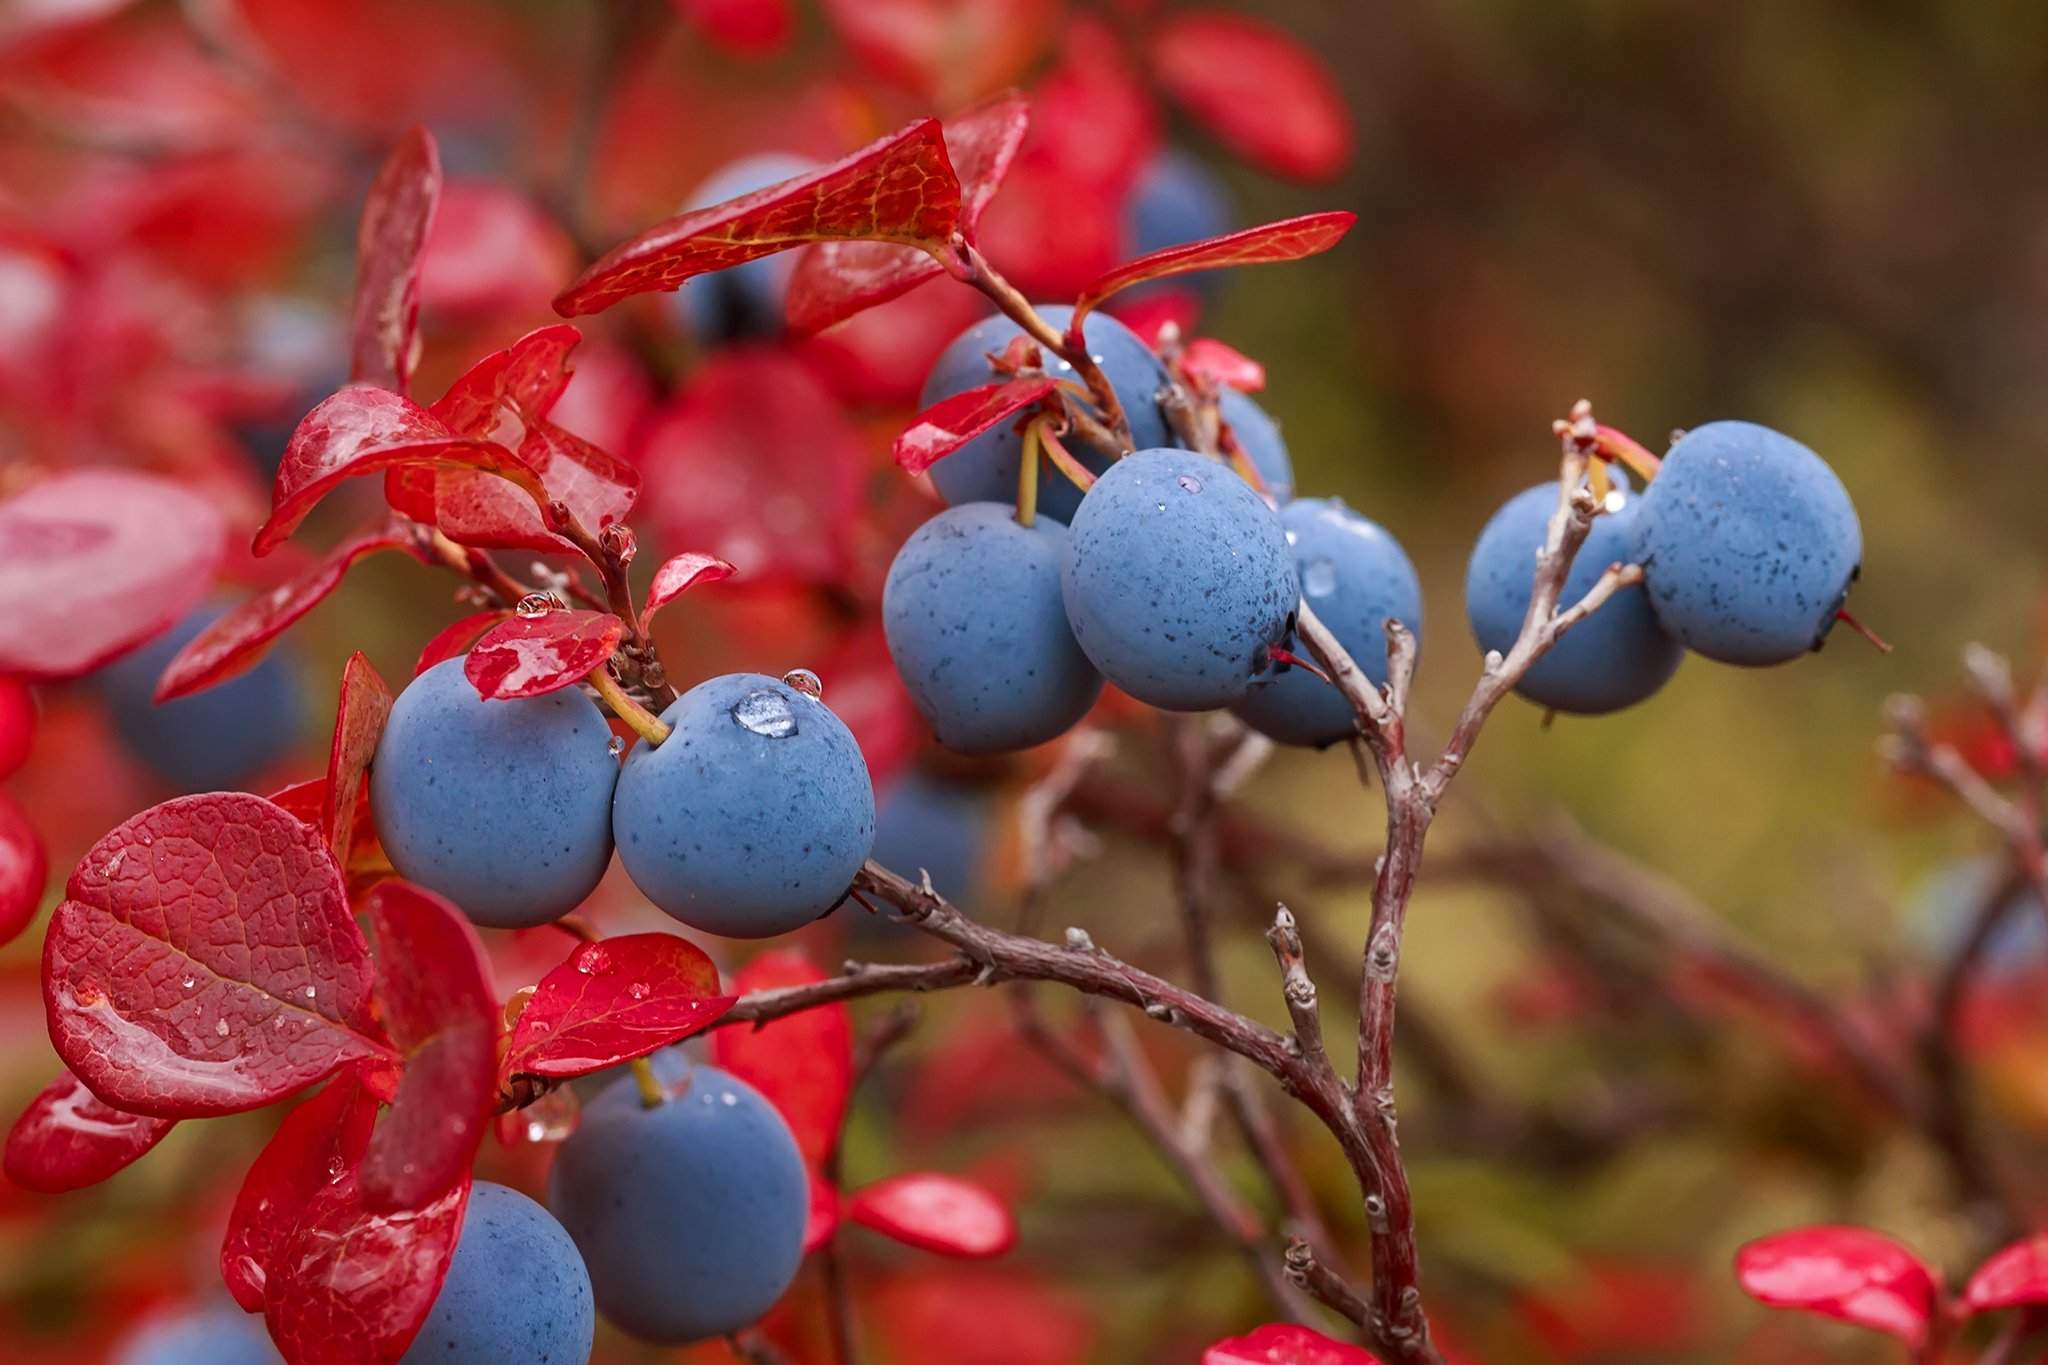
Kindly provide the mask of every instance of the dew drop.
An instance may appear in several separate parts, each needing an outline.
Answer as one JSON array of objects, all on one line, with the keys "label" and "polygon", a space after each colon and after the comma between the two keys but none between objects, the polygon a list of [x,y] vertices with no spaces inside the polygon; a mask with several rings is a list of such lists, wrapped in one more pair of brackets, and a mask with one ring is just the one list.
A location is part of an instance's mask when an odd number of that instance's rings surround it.
[{"label": "dew drop", "polygon": [[230,1030],[226,1019],[218,1019],[214,1030],[217,1036],[224,1038],[228,1036]]},{"label": "dew drop", "polygon": [[520,599],[515,608],[517,616],[527,619],[534,619],[544,616],[554,609],[554,600],[551,594],[544,592],[534,592],[526,595]]},{"label": "dew drop", "polygon": [[608,741],[608,752],[612,757],[616,758],[622,754],[625,748],[625,742],[622,737],[615,734]]},{"label": "dew drop", "polygon": [[735,1107],[739,1101],[735,1092],[727,1091],[721,1093],[720,1099],[723,1104],[728,1107]]},{"label": "dew drop", "polygon": [[188,975],[181,979],[181,987],[186,990],[190,990],[194,989],[197,983],[195,977]]},{"label": "dew drop", "polygon": [[309,985],[304,988],[303,993],[305,997],[310,1000],[316,998],[317,992],[314,986]]},{"label": "dew drop", "polygon": [[647,999],[650,993],[650,987],[646,982],[636,981],[629,984],[627,991],[629,997],[637,1001]]},{"label": "dew drop", "polygon": [[736,724],[756,735],[777,739],[791,737],[798,733],[797,718],[787,698],[778,692],[762,687],[748,693],[731,707],[731,715]]},{"label": "dew drop", "polygon": [[1299,539],[1297,532],[1291,529],[1285,531],[1285,535],[1286,543],[1291,546],[1297,544]]},{"label": "dew drop", "polygon": [[796,668],[785,673],[782,678],[782,682],[793,690],[814,699],[822,697],[822,681],[816,673],[806,668]]},{"label": "dew drop", "polygon": [[337,1155],[329,1158],[326,1167],[329,1183],[337,1183],[347,1174],[347,1164]]},{"label": "dew drop", "polygon": [[1311,560],[1302,570],[1302,583],[1305,596],[1318,598],[1326,596],[1335,591],[1338,583],[1337,566],[1327,557]]},{"label": "dew drop", "polygon": [[1203,486],[1201,479],[1193,474],[1183,474],[1177,477],[1177,483],[1182,490],[1189,493],[1201,493]]},{"label": "dew drop", "polygon": [[601,945],[590,945],[583,949],[576,960],[576,969],[580,974],[596,976],[609,973],[613,966],[608,953]]}]

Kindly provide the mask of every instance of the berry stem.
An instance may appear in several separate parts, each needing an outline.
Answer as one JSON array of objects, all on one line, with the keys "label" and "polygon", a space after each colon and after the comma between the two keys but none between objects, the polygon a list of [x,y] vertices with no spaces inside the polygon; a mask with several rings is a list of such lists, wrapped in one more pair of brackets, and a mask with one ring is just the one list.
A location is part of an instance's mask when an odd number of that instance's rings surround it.
[{"label": "berry stem", "polygon": [[1085,493],[1095,483],[1095,476],[1072,455],[1058,437],[1049,421],[1041,419],[1032,423],[1043,451],[1061,473]]},{"label": "berry stem", "polygon": [[1837,610],[1834,618],[1863,638],[1880,652],[1886,654],[1893,652],[1893,646],[1853,614],[1846,607]]},{"label": "berry stem", "polygon": [[1064,334],[1047,321],[1030,302],[991,265],[977,248],[961,239],[955,242],[956,253],[965,264],[964,282],[979,290],[1037,343],[1067,362],[1085,381],[1091,400],[1117,444],[1118,454],[1135,448],[1128,419],[1116,392],[1078,334]]},{"label": "berry stem", "polygon": [[629,1066],[643,1107],[650,1110],[659,1108],[667,1102],[667,1096],[649,1060],[645,1057],[633,1059]]},{"label": "berry stem", "polygon": [[587,679],[617,717],[625,722],[650,744],[657,746],[666,740],[672,728],[627,694],[611,675],[608,662],[593,670]]},{"label": "berry stem", "polygon": [[1021,446],[1016,507],[1016,519],[1021,526],[1028,528],[1034,526],[1038,489],[1042,419],[1034,418],[1025,425]]},{"label": "berry stem", "polygon": [[1595,424],[1593,452],[1603,461],[1618,460],[1646,483],[1653,479],[1661,467],[1662,460],[1640,443],[1617,429],[1603,424]]}]

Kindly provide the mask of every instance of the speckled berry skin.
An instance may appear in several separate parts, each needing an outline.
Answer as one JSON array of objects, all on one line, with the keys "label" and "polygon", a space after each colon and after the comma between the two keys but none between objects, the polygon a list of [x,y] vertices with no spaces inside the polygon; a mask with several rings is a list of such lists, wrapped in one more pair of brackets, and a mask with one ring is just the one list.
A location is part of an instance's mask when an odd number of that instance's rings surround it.
[{"label": "speckled berry skin", "polygon": [[299,688],[292,649],[278,646],[250,670],[207,689],[158,705],[152,699],[160,675],[181,649],[223,613],[211,604],[197,609],[146,646],[95,672],[91,682],[125,748],[167,784],[183,793],[239,789],[291,754],[307,730],[307,712]]},{"label": "speckled berry skin", "polygon": [[370,770],[371,805],[380,841],[395,868],[408,879],[446,896],[478,925],[519,929],[547,923],[575,909],[601,880],[611,857],[610,808],[619,765],[610,752],[611,732],[594,703],[573,687],[535,698],[484,701],[466,678],[460,658],[442,662],[417,677],[398,695]]},{"label": "speckled berry skin", "polygon": [[[1662,629],[1641,586],[1622,589],[1592,615],[1573,627],[1532,667],[1516,690],[1524,698],[1552,710],[1583,715],[1605,714],[1641,702],[1670,680],[1683,658],[1684,648]],[[1483,529],[1467,566],[1466,597],[1467,618],[1481,651],[1509,651],[1519,634],[1533,587],[1536,557],[1559,501],[1556,481],[1524,490],[1501,507]],[[1612,564],[1631,562],[1645,498],[1617,485],[1576,557],[1561,594],[1559,606],[1568,607],[1584,596]]]},{"label": "speckled berry skin", "polygon": [[590,1280],[577,1247],[561,1224],[544,1208],[520,1192],[498,1184],[478,1181],[472,1188],[460,1236],[442,1288],[427,1319],[399,1365],[501,1365],[512,1360],[538,1365],[587,1365],[594,1340],[595,1314]]},{"label": "speckled berry skin", "polygon": [[675,1345],[736,1331],[760,1319],[789,1287],[800,1265],[808,1207],[808,1176],[796,1143],[782,1116],[755,1089],[720,1069],[698,1064],[690,1069],[688,1084],[658,1108],[645,1108],[631,1079],[617,1081],[583,1110],[579,1129],[562,1144],[550,1176],[548,1202],[583,1254],[600,1313],[621,1330],[645,1341]]},{"label": "speckled berry skin", "polygon": [[[1162,363],[1127,326],[1097,311],[1083,321],[1084,337],[1124,407],[1137,450],[1164,445],[1172,438],[1155,396],[1169,381]],[[987,500],[1015,505],[1022,437],[1005,421],[939,461],[930,471],[935,488],[950,506]],[[924,385],[919,407],[926,407],[955,394],[1001,380],[986,357],[1000,353],[1020,331],[1009,319],[995,315],[967,329],[942,351]],[[1071,522],[1082,492],[1048,464],[1040,470],[1037,510],[1061,522]],[[1089,469],[1099,474],[1109,461],[1076,439],[1066,446]],[[1072,307],[1050,304],[1037,310],[1051,325],[1064,331],[1072,317]],[[1059,377],[1074,377],[1070,366],[1047,354],[1047,373]]]},{"label": "speckled berry skin", "polygon": [[1062,596],[1076,640],[1104,677],[1140,701],[1171,711],[1196,711],[1228,706],[1239,700],[1267,665],[1267,650],[1286,638],[1300,591],[1279,516],[1221,461],[1183,450],[1155,448],[1119,459],[1092,487],[1072,523],[1062,567]]},{"label": "speckled berry skin", "polygon": [[884,587],[883,619],[887,641],[901,679],[941,745],[962,753],[992,753],[1028,748],[1063,734],[1087,713],[1100,693],[1103,679],[1080,649],[1067,622],[1060,586],[1060,561],[1068,535],[1065,525],[1041,514],[1028,529],[1018,524],[1012,505],[981,501],[949,508],[929,520],[908,539],[893,562]]},{"label": "speckled berry skin", "polygon": [[1827,635],[1861,565],[1860,523],[1844,485],[1816,453],[1782,433],[1748,422],[1718,421],[1691,430],[1672,447],[1643,497],[1636,521],[1636,558],[1643,564],[1651,604],[1665,630],[1690,649],[1725,663],[1758,666],[1785,662],[1818,647]]},{"label": "speckled berry skin", "polygon": [[262,1317],[246,1314],[235,1304],[222,1300],[147,1321],[112,1353],[112,1365],[282,1365],[282,1358],[269,1340]]},{"label": "speckled berry skin", "polygon": [[853,736],[824,703],[763,674],[732,674],[709,679],[680,696],[661,716],[673,731],[661,745],[636,745],[622,769],[613,806],[613,829],[626,870],[640,890],[662,911],[695,929],[731,937],[758,938],[790,932],[828,912],[842,899],[873,845],[875,801],[866,763]]},{"label": "speckled berry skin", "polygon": [[[1385,530],[1336,499],[1302,499],[1280,509],[1279,517],[1288,537],[1303,596],[1376,686],[1385,682],[1387,667],[1385,621],[1396,617],[1420,640],[1422,625],[1422,591],[1413,566],[1397,541]],[[1341,740],[1357,731],[1353,710],[1338,691],[1303,669],[1290,667],[1259,683],[1232,710],[1253,729],[1283,744],[1321,747]]]},{"label": "speckled berry skin", "polygon": [[1241,448],[1260,476],[1266,494],[1276,503],[1285,504],[1294,496],[1294,475],[1290,453],[1278,425],[1254,399],[1234,389],[1224,388],[1219,395],[1219,408],[1222,419],[1229,425]]},{"label": "speckled berry skin", "polygon": [[[713,345],[748,338],[775,337],[784,331],[784,310],[789,284],[796,265],[797,253],[785,252],[690,279],[674,294],[674,308],[684,327],[700,344]],[[818,163],[793,153],[768,151],[732,162],[706,179],[690,197],[686,211],[709,207],[818,169]]]}]

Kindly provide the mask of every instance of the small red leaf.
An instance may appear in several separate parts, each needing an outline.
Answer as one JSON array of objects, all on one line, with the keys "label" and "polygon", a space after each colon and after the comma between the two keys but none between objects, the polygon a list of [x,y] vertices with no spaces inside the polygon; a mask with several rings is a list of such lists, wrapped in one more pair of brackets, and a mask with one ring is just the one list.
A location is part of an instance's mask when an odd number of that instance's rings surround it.
[{"label": "small red leaf", "polygon": [[1291,1324],[1267,1324],[1244,1336],[1216,1342],[1203,1353],[1201,1365],[1379,1365],[1378,1358],[1362,1348],[1336,1341],[1308,1327]]},{"label": "small red leaf", "polygon": [[349,538],[308,569],[275,588],[242,603],[213,622],[189,642],[169,664],[157,684],[154,699],[159,703],[209,687],[252,667],[268,649],[269,644],[336,589],[353,563],[366,555],[387,550],[412,548],[414,534],[395,525],[389,525]]},{"label": "small red leaf", "polygon": [[547,611],[537,616],[514,615],[491,629],[471,648],[464,665],[464,674],[484,699],[505,699],[539,696],[574,685],[609,660],[623,638],[624,624],[612,614],[586,610]]},{"label": "small red leaf", "polygon": [[[850,1014],[842,1002],[804,1010],[753,1028],[729,1027],[715,1033],[712,1045],[715,1064],[746,1080],[773,1102],[790,1125],[807,1160],[821,1167],[837,1146],[851,1092],[852,1046]],[[737,995],[765,989],[808,984],[827,979],[799,949],[773,950],[756,957],[731,982]]]},{"label": "small red leaf", "polygon": [[674,935],[648,932],[579,945],[567,960],[544,977],[516,1023],[504,1065],[506,1076],[533,1075],[561,1078],[579,1076],[646,1055],[701,1031],[730,1009],[734,997],[721,994],[716,966],[694,945]]},{"label": "small red leaf", "polygon": [[393,149],[369,191],[359,227],[357,245],[357,275],[351,332],[350,380],[405,392],[416,359],[420,256],[434,217],[442,180],[437,148],[429,132],[416,127]]},{"label": "small red leaf", "polygon": [[368,1146],[361,1168],[361,1194],[367,1208],[383,1211],[420,1208],[466,1178],[486,1131],[496,1091],[498,1006],[482,944],[468,920],[443,898],[398,880],[386,880],[371,890],[364,903],[378,941],[378,996],[391,1036],[406,1059],[396,1098]]},{"label": "small red leaf", "polygon": [[1119,291],[1150,280],[1202,270],[1248,264],[1292,261],[1319,254],[1337,244],[1357,218],[1348,211],[1327,211],[1260,225],[1206,240],[1165,247],[1114,268],[1091,284],[1077,301],[1070,326],[1079,327],[1086,313]]},{"label": "small red leaf", "polygon": [[55,1194],[96,1184],[123,1169],[152,1149],[175,1125],[176,1120],[135,1115],[114,1108],[99,1100],[68,1070],[51,1082],[17,1119],[5,1142],[4,1169],[7,1178],[23,1188]]},{"label": "small red leaf", "polygon": [[1213,338],[1199,337],[1188,341],[1181,354],[1180,363],[1182,370],[1211,389],[1227,387],[1248,393],[1259,392],[1265,388],[1266,376],[1264,367],[1227,344]]},{"label": "small red leaf", "polygon": [[352,1068],[288,1114],[246,1173],[230,1215],[221,1253],[222,1276],[235,1300],[249,1313],[263,1311],[267,1283],[281,1249],[288,1244],[313,1196],[356,1168],[370,1139],[378,1105]]},{"label": "small red leaf", "polygon": [[74,871],[44,939],[43,984],[52,1042],[68,1067],[102,1099],[130,1112],[170,1117],[197,1117],[252,1109],[287,1095],[352,1060],[389,1056],[369,1013],[371,973],[367,947],[348,908],[340,869],[317,831],[261,796],[213,792],[165,802],[126,821],[95,844]]},{"label": "small red leaf", "polygon": [[686,552],[671,557],[658,568],[649,588],[646,602],[642,612],[643,625],[650,620],[659,608],[698,584],[719,581],[733,576],[737,571],[733,565],[712,555],[692,552]]},{"label": "small red leaf", "polygon": [[440,663],[463,654],[490,628],[509,617],[510,613],[504,609],[492,609],[461,618],[435,635],[422,650],[415,667],[415,676]]},{"label": "small red leaf", "polygon": [[712,207],[689,212],[658,225],[608,252],[554,301],[563,317],[597,312],[632,294],[676,288],[689,278],[815,241],[841,238],[889,241],[935,250],[943,248],[960,221],[961,192],[938,120],[925,118],[819,170]]},{"label": "small red leaf", "polygon": [[1868,1327],[1895,1337],[1917,1349],[1926,1339],[1930,1320],[1937,1310],[1940,1289],[1934,1274],[1912,1252],[1889,1238],[1860,1227],[1814,1226],[1795,1229],[1751,1242],[1738,1251],[1735,1263],[1737,1280],[1745,1291],[1765,1305],[1799,1310]]},{"label": "small red leaf", "polygon": [[180,618],[206,594],[225,549],[225,524],[210,502],[169,479],[114,469],[88,469],[51,476],[0,504],[0,596],[9,606],[0,620],[0,673],[38,681],[60,681],[83,674],[130,650]]},{"label": "small red leaf", "polygon": [[13,940],[32,924],[42,903],[48,877],[47,855],[43,841],[16,801],[5,792],[0,792],[0,947]]},{"label": "small red leaf", "polygon": [[366,774],[394,702],[393,693],[359,650],[351,656],[344,668],[323,793],[320,826],[337,860],[346,866],[353,844],[355,820]]},{"label": "small red leaf", "polygon": [[1015,1245],[1016,1226],[1010,1210],[1001,1198],[981,1186],[946,1174],[925,1172],[904,1174],[871,1184],[853,1193],[846,1209],[852,1220],[906,1244],[942,1254],[966,1258],[985,1258],[1001,1255]]},{"label": "small red leaf", "polygon": [[320,499],[343,480],[408,465],[475,469],[510,481],[540,502],[548,497],[537,470],[506,448],[486,440],[459,436],[426,410],[392,391],[354,384],[323,400],[297,426],[282,457],[273,489],[273,514],[256,533],[253,552],[262,556],[288,537]]},{"label": "small red leaf", "polygon": [[474,364],[430,407],[430,411],[458,435],[496,440],[516,448],[525,422],[546,416],[566,388],[570,377],[569,355],[583,338],[579,329],[569,323],[554,323],[538,328]]},{"label": "small red leaf", "polygon": [[1039,402],[1058,386],[1052,378],[1042,375],[985,385],[948,397],[926,409],[897,438],[892,449],[897,465],[912,475],[920,474],[979,435],[1018,412]]},{"label": "small red leaf", "polygon": [[2048,1303],[2048,1236],[2036,1236],[2009,1245],[1986,1259],[1970,1279],[1963,1292],[1962,1302],[1973,1312],[2018,1306]]},{"label": "small red leaf", "polygon": [[1177,103],[1224,143],[1267,171],[1299,180],[1324,181],[1338,174],[1349,161],[1353,150],[1352,122],[1325,61],[1283,30],[1247,15],[1200,9],[1177,15],[1152,37],[1151,58],[1157,80]]},{"label": "small red leaf", "polygon": [[307,825],[319,830],[322,826],[327,781],[325,776],[296,782],[269,794],[268,799]]},{"label": "small red leaf", "polygon": [[803,1253],[808,1255],[831,1242],[836,1235],[842,1219],[842,1200],[838,1189],[813,1169],[809,1174],[809,1188],[810,1196],[803,1242]]}]

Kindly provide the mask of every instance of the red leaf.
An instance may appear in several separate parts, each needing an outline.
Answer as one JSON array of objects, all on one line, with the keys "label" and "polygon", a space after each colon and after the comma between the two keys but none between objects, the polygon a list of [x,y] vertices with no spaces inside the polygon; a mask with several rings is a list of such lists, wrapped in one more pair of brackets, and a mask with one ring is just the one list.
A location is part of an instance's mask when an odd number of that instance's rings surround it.
[{"label": "red leaf", "polygon": [[1213,338],[1199,337],[1188,341],[1182,352],[1180,362],[1182,369],[1211,388],[1227,387],[1248,393],[1259,392],[1265,388],[1266,376],[1264,367],[1227,344]]},{"label": "red leaf", "polygon": [[176,1120],[135,1115],[113,1108],[99,1100],[68,1070],[51,1082],[17,1119],[5,1142],[4,1168],[7,1178],[21,1187],[51,1194],[83,1188],[109,1178],[151,1150],[175,1125]]},{"label": "red leaf", "polygon": [[364,780],[394,702],[393,693],[359,650],[349,658],[343,673],[322,800],[320,826],[336,859],[346,867],[353,844],[355,822]]},{"label": "red leaf", "polygon": [[1353,152],[1352,121],[1324,60],[1279,28],[1245,15],[1204,10],[1184,13],[1167,22],[1152,38],[1151,57],[1157,80],[1178,104],[1223,142],[1268,172],[1306,181],[1325,181],[1343,170]]},{"label": "red leaf", "polygon": [[211,793],[167,801],[128,820],[100,840],[79,863],[50,922],[44,946],[43,986],[52,1042],[68,1067],[102,1099],[130,1112],[169,1117],[197,1117],[251,1109],[288,1095],[351,1060],[389,1056],[369,1013],[371,973],[367,947],[348,908],[340,869],[317,832],[267,799],[243,793]]},{"label": "red leaf", "polygon": [[1972,1312],[2048,1302],[2048,1236],[2037,1236],[2011,1244],[1986,1259],[1970,1279],[1963,1292],[1962,1301]]},{"label": "red leaf", "polygon": [[17,802],[5,792],[0,792],[0,946],[12,941],[33,923],[46,889],[48,875],[47,856],[43,841]]},{"label": "red leaf", "polygon": [[954,108],[1018,77],[1030,66],[1057,25],[1060,0],[824,0],[823,12],[850,52],[886,78],[908,87],[930,106]]},{"label": "red leaf", "polygon": [[348,569],[360,558],[378,551],[413,548],[413,534],[394,523],[349,538],[306,571],[225,613],[189,642],[166,668],[156,687],[155,700],[160,703],[212,686],[255,665],[273,641],[338,587]]},{"label": "red leaf", "polygon": [[1934,1274],[1914,1254],[1891,1239],[1861,1227],[1815,1226],[1795,1229],[1753,1241],[1737,1251],[1735,1272],[1742,1289],[1766,1305],[1800,1310],[1876,1329],[1917,1348],[1924,1343],[1940,1294]]},{"label": "red leaf", "polygon": [[546,416],[566,388],[570,377],[569,354],[581,341],[581,331],[569,323],[556,323],[540,327],[481,360],[454,381],[429,410],[458,435],[496,440],[516,448],[525,423]]},{"label": "red leaf", "polygon": [[267,1284],[280,1252],[291,1240],[308,1205],[316,1195],[357,1166],[370,1139],[378,1105],[352,1068],[289,1113],[246,1173],[231,1212],[221,1252],[221,1273],[231,1294],[246,1311],[257,1312],[264,1308]]},{"label": "red leaf", "polygon": [[673,289],[695,275],[729,267],[810,242],[838,238],[890,241],[935,250],[943,248],[960,221],[961,193],[938,121],[927,117],[817,171],[724,203],[673,218],[612,249],[555,300],[556,311],[564,316],[597,312],[632,294]]},{"label": "red leaf", "polygon": [[579,258],[563,229],[528,195],[496,183],[455,180],[446,184],[421,253],[418,288],[422,307],[431,316],[454,316],[479,322],[526,316],[545,306],[558,282],[574,269]]},{"label": "red leaf", "polygon": [[[806,248],[791,279],[786,308],[788,326],[799,334],[811,334],[898,296],[944,272],[945,266],[929,252],[913,247],[873,241],[825,241]],[[944,128],[946,148],[961,185],[960,233],[972,243],[983,211],[1005,177],[1028,127],[1028,104],[1022,94],[1011,89],[947,123]]]},{"label": "red leaf", "polygon": [[685,18],[714,42],[727,50],[743,55],[755,56],[775,51],[787,42],[795,22],[791,0],[675,0]]},{"label": "red leaf", "polygon": [[698,584],[719,581],[733,576],[737,571],[733,565],[712,555],[692,552],[686,552],[671,557],[658,568],[649,589],[642,615],[643,625],[650,620],[658,609]]},{"label": "red leaf", "polygon": [[623,637],[624,625],[616,615],[588,610],[547,611],[537,616],[513,615],[488,631],[469,651],[463,673],[484,699],[507,699],[538,696],[572,686],[610,659]]},{"label": "red leaf", "polygon": [[1012,415],[1039,402],[1057,387],[1055,380],[1041,374],[977,387],[942,400],[919,414],[914,423],[897,437],[892,450],[897,464],[909,474],[922,474],[938,461]]},{"label": "red leaf", "polygon": [[458,436],[431,413],[392,391],[354,384],[325,399],[297,425],[280,463],[273,490],[273,514],[257,532],[252,548],[257,555],[266,554],[294,531],[314,505],[343,480],[408,465],[431,465],[477,470],[509,480],[540,502],[548,497],[537,470],[502,446],[485,440]]},{"label": "red leaf", "polygon": [[1337,244],[1357,218],[1349,211],[1328,211],[1272,222],[1198,242],[1179,244],[1148,253],[1113,269],[1090,285],[1077,301],[1070,325],[1078,328],[1086,313],[1116,292],[1146,281],[1201,270],[1247,264],[1291,261],[1319,254]]},{"label": "red leaf", "polygon": [[317,829],[322,827],[327,781],[324,776],[293,783],[269,794],[268,799],[304,823]]},{"label": "red leaf", "polygon": [[415,667],[415,676],[440,663],[465,653],[483,633],[511,614],[503,609],[492,609],[461,618],[435,635],[422,650]]},{"label": "red leaf", "polygon": [[469,921],[443,898],[398,880],[386,880],[371,890],[364,903],[378,940],[378,996],[392,1039],[407,1057],[392,1109],[371,1139],[361,1167],[361,1193],[366,1207],[382,1211],[421,1208],[466,1178],[486,1131],[496,1092],[496,1040],[500,1012],[482,945]]},{"label": "red leaf", "polygon": [[1246,1335],[1217,1342],[1204,1351],[1201,1365],[1379,1365],[1378,1358],[1362,1348],[1336,1341],[1308,1327],[1290,1324],[1267,1324]]},{"label": "red leaf", "polygon": [[808,1255],[831,1242],[836,1235],[842,1219],[842,1200],[838,1189],[813,1169],[809,1175],[809,1188],[810,1196],[803,1242],[803,1253]]},{"label": "red leaf", "polygon": [[185,615],[206,593],[226,547],[224,522],[209,501],[168,479],[113,469],[88,469],[51,476],[0,504],[0,595],[9,605],[0,622],[0,672],[37,681],[59,681],[83,674],[130,650]]},{"label": "red leaf", "polygon": [[424,128],[413,128],[392,151],[370,189],[359,226],[357,244],[357,275],[351,332],[350,380],[405,393],[416,359],[420,259],[439,197],[442,179],[436,143]]},{"label": "red leaf", "polygon": [[871,1184],[855,1192],[848,1202],[848,1215],[855,1221],[906,1244],[942,1254],[967,1258],[986,1258],[1000,1255],[1015,1245],[1017,1225],[1002,1198],[976,1184],[944,1174],[927,1172],[904,1174]]},{"label": "red leaf", "polygon": [[[837,1146],[851,1091],[852,1051],[850,1013],[842,1002],[808,1009],[753,1028],[726,1028],[713,1035],[713,1061],[759,1089],[783,1114],[807,1159],[821,1167]],[[735,994],[813,983],[828,978],[798,949],[766,951],[748,964],[731,983]]]},{"label": "red leaf", "polygon": [[640,1057],[702,1031],[730,1008],[734,997],[720,994],[718,975],[712,960],[687,940],[662,932],[617,937],[581,946],[542,979],[514,1028],[504,1067],[506,1076],[576,1077]]}]

